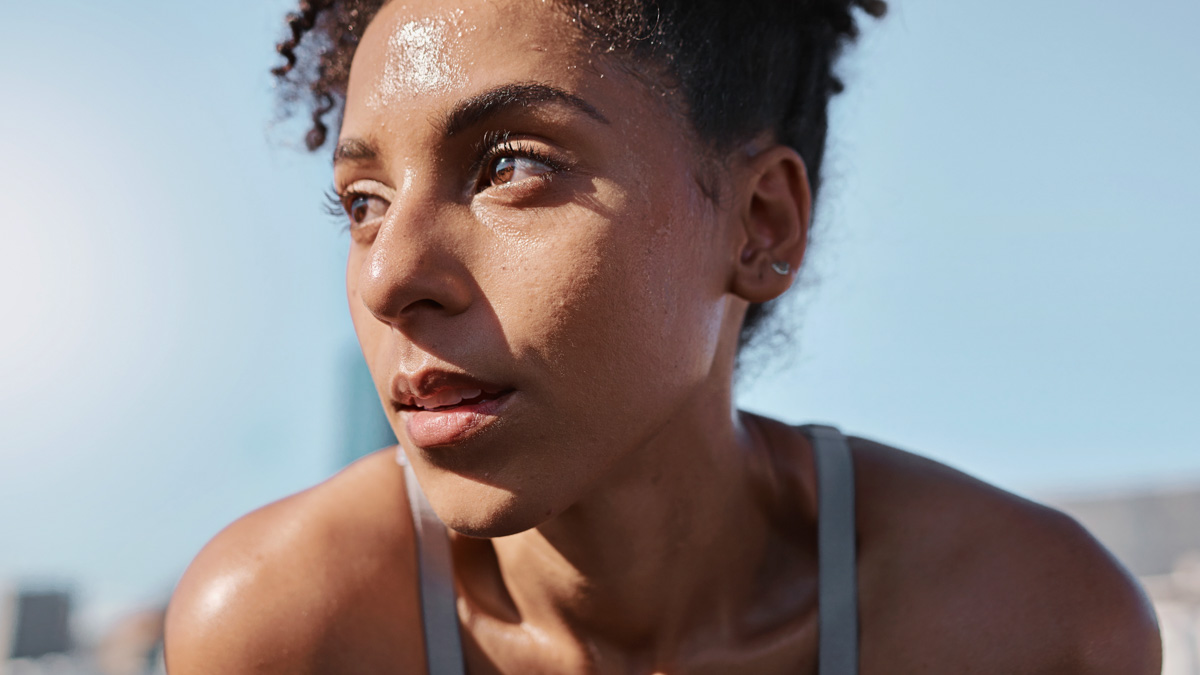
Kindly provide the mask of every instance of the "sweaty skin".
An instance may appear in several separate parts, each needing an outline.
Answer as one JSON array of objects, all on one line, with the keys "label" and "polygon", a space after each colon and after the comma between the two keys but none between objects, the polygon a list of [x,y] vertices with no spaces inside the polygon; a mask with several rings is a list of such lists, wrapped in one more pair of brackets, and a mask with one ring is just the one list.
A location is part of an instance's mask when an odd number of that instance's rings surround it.
[{"label": "sweaty skin", "polygon": [[368,99],[368,105],[374,108],[387,107],[398,101],[418,95],[443,92],[463,85],[465,76],[460,60],[455,53],[455,32],[461,32],[461,11],[442,17],[435,17],[409,21],[394,28],[388,38],[386,59],[383,71],[379,76]]},{"label": "sweaty skin", "polygon": [[[333,173],[351,225],[346,292],[355,329],[389,420],[437,514],[450,526],[465,652],[469,673],[815,673],[816,664],[816,504],[811,449],[797,429],[735,410],[731,392],[739,326],[748,305],[782,295],[794,279],[771,270],[778,262],[800,268],[812,205],[804,165],[795,151],[764,139],[716,164],[702,153],[671,95],[606,56],[592,55],[554,4],[516,0],[413,1],[385,5],[364,34],[353,63]],[[852,439],[857,492],[862,673],[1069,673],[1143,675],[1159,672],[1159,646],[1153,615],[1136,585],[1093,539],[1070,519],[923,458],[865,440]],[[180,583],[167,616],[167,661],[171,673],[422,673],[424,661],[411,520],[401,471],[390,448],[359,461],[327,482],[243,517],[205,546]],[[714,173],[721,176],[717,201],[701,187]]]}]

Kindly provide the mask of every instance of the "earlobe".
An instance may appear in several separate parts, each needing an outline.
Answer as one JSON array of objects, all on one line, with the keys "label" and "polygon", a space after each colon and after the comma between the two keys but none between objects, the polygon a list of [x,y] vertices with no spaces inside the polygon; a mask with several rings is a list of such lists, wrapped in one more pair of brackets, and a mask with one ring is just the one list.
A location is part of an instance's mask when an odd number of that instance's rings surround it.
[{"label": "earlobe", "polygon": [[795,150],[787,146],[777,145],[760,152],[747,162],[745,191],[738,205],[742,227],[741,240],[731,291],[751,303],[762,303],[778,297],[790,287],[803,258],[807,242],[811,210],[811,191],[804,162]]}]

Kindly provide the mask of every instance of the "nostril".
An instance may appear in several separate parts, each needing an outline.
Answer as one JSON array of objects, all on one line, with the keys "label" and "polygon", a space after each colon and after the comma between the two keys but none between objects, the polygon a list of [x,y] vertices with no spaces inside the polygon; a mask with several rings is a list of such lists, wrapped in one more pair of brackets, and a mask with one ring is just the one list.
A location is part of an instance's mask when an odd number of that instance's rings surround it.
[{"label": "nostril", "polygon": [[442,310],[445,308],[443,304],[431,299],[421,299],[411,303],[402,310],[405,313],[415,312],[422,308],[428,310]]}]

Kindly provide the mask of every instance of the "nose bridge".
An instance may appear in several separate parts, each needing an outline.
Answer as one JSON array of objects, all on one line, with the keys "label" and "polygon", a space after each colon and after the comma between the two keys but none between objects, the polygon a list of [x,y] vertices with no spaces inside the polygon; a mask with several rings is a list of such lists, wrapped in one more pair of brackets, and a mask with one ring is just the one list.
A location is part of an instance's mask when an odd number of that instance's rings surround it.
[{"label": "nose bridge", "polygon": [[359,293],[363,303],[379,320],[394,324],[402,323],[423,309],[453,316],[462,312],[470,305],[473,285],[464,262],[458,254],[448,218],[449,214],[431,198],[417,196],[413,190],[405,190],[389,207],[359,272]]}]

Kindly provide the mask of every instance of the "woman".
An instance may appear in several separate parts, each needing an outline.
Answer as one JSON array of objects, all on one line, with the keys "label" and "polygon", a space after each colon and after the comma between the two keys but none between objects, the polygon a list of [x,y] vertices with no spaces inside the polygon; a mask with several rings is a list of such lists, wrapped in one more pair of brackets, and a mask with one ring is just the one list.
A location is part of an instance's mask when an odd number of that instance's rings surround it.
[{"label": "woman", "polygon": [[854,6],[882,16],[878,1],[724,2],[445,0],[301,3],[278,75],[309,90],[316,102],[309,148],[324,146],[329,114],[342,110],[334,155],[334,188],[351,236],[346,289],[357,336],[400,446],[371,455],[319,486],[248,515],[217,536],[194,561],[171,602],[166,655],[171,673],[451,673],[583,673],[1156,673],[1160,654],[1153,615],[1136,585],[1074,521],[925,459],[823,427],[796,428],[735,410],[731,390],[737,356],[771,302],[790,287],[803,259],[819,177],[836,56],[855,34]]}]

